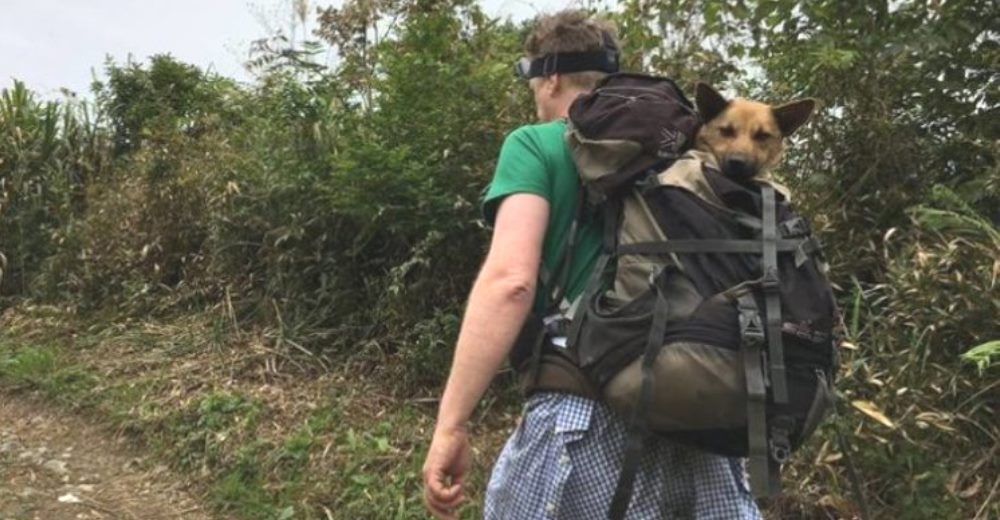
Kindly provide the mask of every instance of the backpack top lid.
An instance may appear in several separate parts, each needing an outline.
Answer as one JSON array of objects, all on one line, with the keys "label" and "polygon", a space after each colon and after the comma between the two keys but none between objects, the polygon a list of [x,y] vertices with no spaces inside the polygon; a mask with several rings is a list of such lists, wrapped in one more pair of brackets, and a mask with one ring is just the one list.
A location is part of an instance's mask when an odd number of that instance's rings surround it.
[{"label": "backpack top lid", "polygon": [[667,78],[631,73],[610,74],[600,82],[593,91],[577,98],[570,106],[566,138],[582,180],[592,193],[606,195],[615,191],[642,173],[654,168],[661,169],[677,159],[693,142],[701,122],[693,106],[673,80]]}]

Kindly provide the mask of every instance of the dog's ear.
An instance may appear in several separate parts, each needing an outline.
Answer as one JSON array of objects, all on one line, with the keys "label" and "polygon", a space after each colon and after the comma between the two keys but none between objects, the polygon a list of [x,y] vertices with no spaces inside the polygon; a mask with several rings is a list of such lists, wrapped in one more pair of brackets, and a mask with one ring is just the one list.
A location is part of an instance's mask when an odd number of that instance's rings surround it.
[{"label": "dog's ear", "polygon": [[703,82],[696,83],[696,106],[702,118],[703,122],[707,122],[713,119],[726,109],[730,102],[711,86]]},{"label": "dog's ear", "polygon": [[816,100],[809,98],[791,102],[772,108],[773,115],[783,136],[789,136],[809,119],[816,105]]}]

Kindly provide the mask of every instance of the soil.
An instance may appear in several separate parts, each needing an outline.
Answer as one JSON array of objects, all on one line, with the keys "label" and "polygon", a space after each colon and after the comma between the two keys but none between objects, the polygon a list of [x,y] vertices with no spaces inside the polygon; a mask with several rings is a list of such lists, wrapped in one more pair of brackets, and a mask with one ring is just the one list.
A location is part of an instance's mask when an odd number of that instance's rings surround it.
[{"label": "soil", "polygon": [[151,463],[133,443],[77,415],[57,409],[23,395],[0,392],[0,520],[81,520],[85,519],[204,520],[215,518],[168,468]]}]

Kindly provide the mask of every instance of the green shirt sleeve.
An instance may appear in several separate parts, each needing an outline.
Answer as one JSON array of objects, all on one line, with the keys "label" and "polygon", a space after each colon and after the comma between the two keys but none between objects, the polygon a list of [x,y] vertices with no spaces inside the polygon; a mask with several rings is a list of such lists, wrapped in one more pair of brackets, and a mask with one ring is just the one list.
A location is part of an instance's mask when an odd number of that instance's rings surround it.
[{"label": "green shirt sleeve", "polygon": [[486,222],[492,226],[499,206],[504,197],[517,193],[530,193],[538,195],[551,202],[552,190],[552,182],[549,174],[545,156],[536,135],[532,133],[530,127],[521,127],[508,135],[502,146],[493,179],[487,188],[482,207]]}]

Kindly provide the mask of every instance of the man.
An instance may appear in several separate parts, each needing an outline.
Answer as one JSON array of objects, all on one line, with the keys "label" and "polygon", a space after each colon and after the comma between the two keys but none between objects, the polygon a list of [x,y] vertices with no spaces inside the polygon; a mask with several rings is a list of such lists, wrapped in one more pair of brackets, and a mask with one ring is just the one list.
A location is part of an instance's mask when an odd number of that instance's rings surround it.
[{"label": "man", "polygon": [[[568,109],[574,98],[591,90],[597,81],[616,68],[597,62],[591,70],[578,66],[588,60],[575,59],[617,46],[611,26],[582,12],[566,11],[541,18],[525,44],[528,59],[520,69],[532,91],[540,124],[521,127],[510,134],[504,142],[493,181],[485,197],[484,212],[494,229],[489,252],[472,289],[460,331],[450,375],[443,394],[434,435],[423,470],[426,506],[437,519],[455,519],[457,507],[464,499],[464,487],[471,463],[466,421],[509,352],[530,310],[542,311],[542,298],[535,295],[540,266],[552,270],[557,263],[577,207],[578,177],[563,136]],[[627,437],[625,422],[599,402],[565,393],[536,392],[528,399],[522,421],[499,456],[486,493],[484,511],[486,519],[605,518],[614,491]],[[661,440],[653,440],[641,464],[628,511],[629,518],[755,519],[761,517],[748,491],[741,461],[709,455]],[[571,300],[581,292],[600,248],[600,222],[582,226],[569,268],[566,295]]]}]

